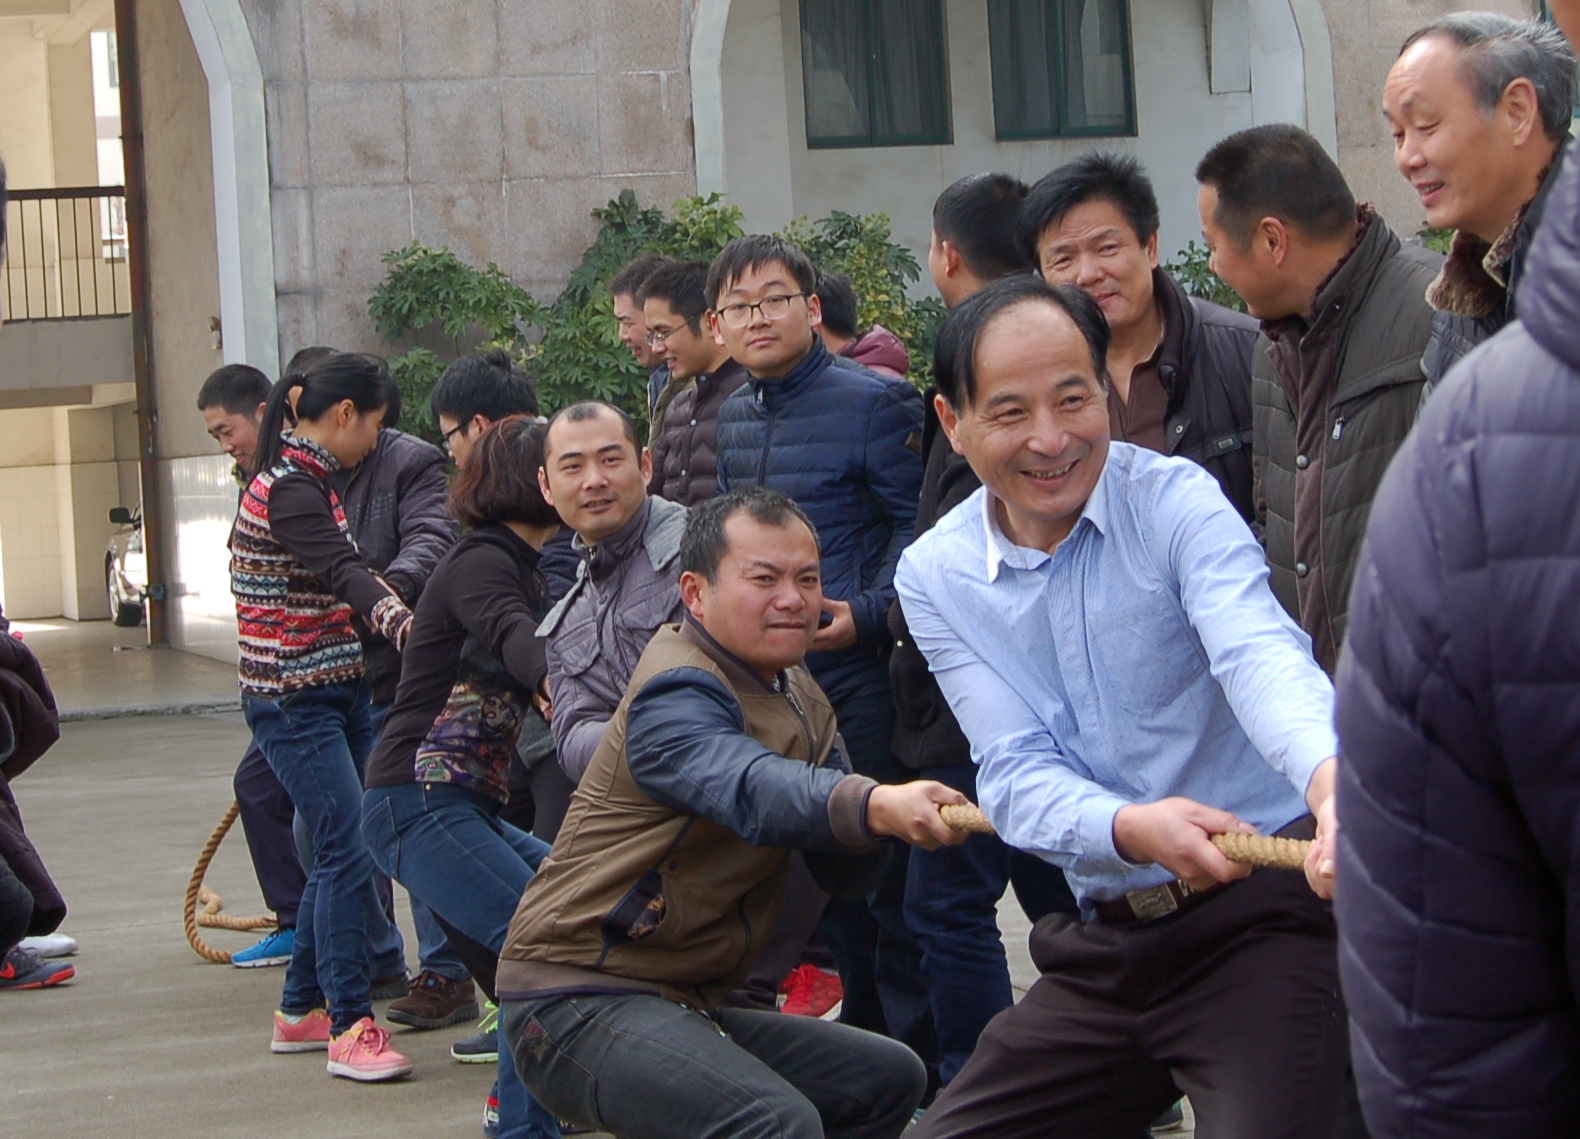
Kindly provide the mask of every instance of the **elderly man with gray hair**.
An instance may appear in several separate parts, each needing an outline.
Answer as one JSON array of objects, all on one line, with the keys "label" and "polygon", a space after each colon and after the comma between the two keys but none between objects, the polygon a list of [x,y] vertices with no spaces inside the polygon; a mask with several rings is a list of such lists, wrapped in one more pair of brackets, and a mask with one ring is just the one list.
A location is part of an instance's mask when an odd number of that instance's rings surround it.
[{"label": "elderly man with gray hair", "polygon": [[1536,19],[1519,20],[1490,12],[1470,11],[1443,16],[1419,28],[1406,41],[1384,85],[1384,109],[1393,133],[1397,168],[1417,191],[1431,226],[1456,230],[1449,257],[1426,295],[1435,311],[1432,342],[1422,360],[1428,393],[1458,360],[1515,318],[1515,292],[1533,236],[1540,224],[1548,190],[1569,146],[1576,91],[1576,53],[1556,27]]}]

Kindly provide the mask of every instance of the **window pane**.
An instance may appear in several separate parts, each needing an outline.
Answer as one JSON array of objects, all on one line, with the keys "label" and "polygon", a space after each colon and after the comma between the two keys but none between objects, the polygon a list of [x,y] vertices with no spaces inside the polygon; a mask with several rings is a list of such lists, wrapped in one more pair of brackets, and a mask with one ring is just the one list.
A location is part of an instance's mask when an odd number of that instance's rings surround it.
[{"label": "window pane", "polygon": [[1051,135],[1057,133],[1050,51],[1053,30],[1048,20],[1048,0],[988,0],[991,64],[996,132],[1001,136],[1021,134]]},{"label": "window pane", "polygon": [[1063,50],[1063,125],[1066,130],[1083,133],[1103,131],[1123,132],[1128,128],[1127,47],[1125,0],[1061,0],[1061,38]]},{"label": "window pane", "polygon": [[874,49],[874,89],[871,95],[874,140],[945,141],[947,133],[944,27],[940,0],[870,0]]},{"label": "window pane", "polygon": [[808,141],[861,140],[869,136],[868,52],[864,4],[858,0],[801,0],[802,47]]}]

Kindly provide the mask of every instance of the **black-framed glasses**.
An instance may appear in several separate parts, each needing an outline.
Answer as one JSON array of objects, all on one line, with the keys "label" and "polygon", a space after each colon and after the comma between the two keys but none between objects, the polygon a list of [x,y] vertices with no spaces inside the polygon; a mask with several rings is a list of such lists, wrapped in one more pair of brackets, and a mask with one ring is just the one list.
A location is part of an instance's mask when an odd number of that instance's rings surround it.
[{"label": "black-framed glasses", "polygon": [[446,455],[453,455],[452,446],[452,440],[455,435],[459,433],[464,434],[468,423],[462,423],[449,430],[442,433],[441,437],[440,446]]},{"label": "black-framed glasses", "polygon": [[766,297],[756,303],[737,303],[726,305],[717,310],[717,314],[724,325],[733,328],[743,328],[750,322],[752,312],[757,310],[766,321],[773,321],[784,318],[790,311],[792,300],[799,297],[806,297],[810,294],[802,292],[791,294],[777,294]]}]

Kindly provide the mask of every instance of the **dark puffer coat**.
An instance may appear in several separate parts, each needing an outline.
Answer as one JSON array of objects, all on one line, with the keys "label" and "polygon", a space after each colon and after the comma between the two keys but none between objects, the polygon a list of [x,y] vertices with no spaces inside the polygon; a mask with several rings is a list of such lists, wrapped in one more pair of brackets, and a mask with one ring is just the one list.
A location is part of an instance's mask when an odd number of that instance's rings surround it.
[{"label": "dark puffer coat", "polygon": [[648,487],[649,493],[689,507],[711,498],[718,493],[717,447],[718,413],[725,400],[747,381],[746,368],[729,359],[714,374],[700,376],[689,386],[678,392],[668,404],[662,425],[651,445],[653,475]]},{"label": "dark puffer coat", "polygon": [[1445,1139],[1493,1136],[1538,1139],[1574,1135],[1580,1116],[1580,624],[1580,200],[1580,168],[1571,162],[1550,199],[1545,226],[1535,239],[1518,299],[1521,319],[1465,359],[1434,394],[1378,491],[1352,600],[1349,641],[1339,673],[1337,721],[1342,743],[1338,909],[1344,989],[1353,1024],[1354,1064],[1369,1125],[1376,1136]]},{"label": "dark puffer coat", "polygon": [[783,379],[753,380],[725,401],[718,418],[719,489],[761,484],[785,493],[800,505],[817,528],[821,545],[823,594],[851,604],[859,643],[838,653],[811,653],[806,663],[827,690],[830,677],[875,672],[887,687],[888,610],[895,598],[893,571],[913,533],[922,473],[920,453],[923,410],[920,393],[913,385],[844,366],[815,338],[811,352]]}]

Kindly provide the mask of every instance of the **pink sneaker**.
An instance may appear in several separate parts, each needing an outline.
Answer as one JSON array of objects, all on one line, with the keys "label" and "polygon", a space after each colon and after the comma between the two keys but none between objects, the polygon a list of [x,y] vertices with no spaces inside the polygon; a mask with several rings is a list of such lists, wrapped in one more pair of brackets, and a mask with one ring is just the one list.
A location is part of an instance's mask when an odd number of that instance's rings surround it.
[{"label": "pink sneaker", "polygon": [[390,1033],[377,1026],[371,1017],[364,1017],[341,1034],[330,1038],[327,1069],[330,1074],[364,1082],[373,1082],[396,1079],[410,1074],[413,1067],[407,1058],[390,1047]]},{"label": "pink sneaker", "polygon": [[295,1053],[328,1049],[330,1040],[330,1018],[324,1009],[314,1009],[293,1022],[281,1011],[274,1012],[271,1051],[277,1053]]}]

